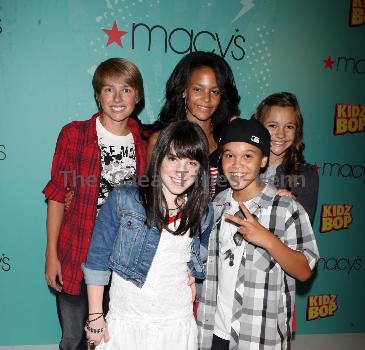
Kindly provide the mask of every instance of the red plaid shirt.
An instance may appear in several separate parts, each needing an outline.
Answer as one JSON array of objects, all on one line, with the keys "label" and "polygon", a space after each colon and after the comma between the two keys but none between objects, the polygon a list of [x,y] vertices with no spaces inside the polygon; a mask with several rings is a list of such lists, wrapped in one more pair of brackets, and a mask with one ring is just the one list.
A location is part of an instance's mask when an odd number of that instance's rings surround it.
[{"label": "red plaid shirt", "polygon": [[[52,164],[51,179],[43,190],[46,198],[64,203],[65,194],[68,187],[75,192],[69,208],[65,213],[58,237],[58,257],[61,263],[63,282],[63,291],[73,295],[80,295],[80,284],[83,277],[81,266],[86,260],[90,241],[95,221],[101,171],[101,158],[96,129],[96,119],[100,114],[95,114],[91,119],[84,121],[75,121],[63,127],[58,138]],[[136,176],[142,175],[146,166],[146,143],[140,136],[138,123],[129,117],[128,123],[134,139],[136,156]]]}]

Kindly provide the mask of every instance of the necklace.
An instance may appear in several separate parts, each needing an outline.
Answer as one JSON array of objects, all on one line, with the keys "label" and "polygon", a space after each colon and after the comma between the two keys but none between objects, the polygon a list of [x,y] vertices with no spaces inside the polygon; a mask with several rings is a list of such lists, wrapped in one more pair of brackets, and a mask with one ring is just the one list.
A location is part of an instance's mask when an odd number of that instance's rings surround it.
[{"label": "necklace", "polygon": [[167,207],[166,210],[169,212],[177,211],[181,211],[182,208],[186,202],[187,198],[186,194],[183,199],[182,197],[181,200],[178,200],[182,202],[179,204],[175,202],[173,203],[177,205],[176,207],[172,208]]},{"label": "necklace", "polygon": [[168,208],[167,207],[168,211],[180,210],[181,206],[179,206],[175,208]]}]

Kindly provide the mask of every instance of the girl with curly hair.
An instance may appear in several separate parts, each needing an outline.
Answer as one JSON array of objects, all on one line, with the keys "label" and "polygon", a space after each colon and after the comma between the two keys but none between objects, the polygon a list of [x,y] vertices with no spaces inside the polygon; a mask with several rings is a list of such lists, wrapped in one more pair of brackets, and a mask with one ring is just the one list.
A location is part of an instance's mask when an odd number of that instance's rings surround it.
[{"label": "girl with curly hair", "polygon": [[227,123],[240,112],[238,106],[240,99],[236,86],[231,68],[223,58],[211,52],[196,51],[190,53],[183,57],[174,69],[166,84],[165,102],[159,114],[159,118],[154,125],[155,132],[150,136],[148,144],[148,159],[150,159],[154,145],[161,130],[167,126],[172,122],[186,119],[191,122],[198,124],[202,129],[208,140],[210,159],[210,173],[211,177],[210,186],[210,194],[212,198],[216,192],[226,188],[219,188],[219,183],[217,183],[218,173],[218,162],[217,143],[220,132]]}]

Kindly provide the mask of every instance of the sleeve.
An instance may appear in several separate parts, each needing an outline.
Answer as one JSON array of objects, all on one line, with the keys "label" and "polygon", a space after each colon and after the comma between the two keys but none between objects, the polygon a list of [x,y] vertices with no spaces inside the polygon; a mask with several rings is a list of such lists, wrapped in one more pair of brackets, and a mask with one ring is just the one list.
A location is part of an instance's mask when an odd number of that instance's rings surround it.
[{"label": "sleeve", "polygon": [[308,215],[300,204],[296,203],[293,203],[288,213],[285,224],[285,238],[287,246],[294,250],[299,251],[303,253],[307,259],[310,267],[313,270],[317,261],[319,258],[319,253],[314,233]]},{"label": "sleeve", "polygon": [[315,170],[312,165],[308,164],[303,165],[305,170],[299,175],[303,177],[300,182],[300,185],[294,189],[297,201],[303,206],[308,215],[312,224],[315,216],[317,204],[318,197],[319,179],[318,174]]},{"label": "sleeve", "polygon": [[73,158],[71,154],[71,140],[70,129],[66,126],[62,128],[62,129],[58,137],[52,163],[51,178],[47,185],[43,190],[44,195],[48,199],[54,200],[63,203],[64,201],[65,193],[67,187],[72,188],[72,183],[74,166],[74,162]]},{"label": "sleeve", "polygon": [[200,242],[200,256],[203,263],[205,264],[207,260],[208,254],[208,248],[209,240],[213,224],[213,208],[211,202],[210,202],[208,207],[207,220],[208,224],[203,233],[202,231]]},{"label": "sleeve", "polygon": [[209,240],[213,224],[213,213],[212,204],[209,202],[207,215],[205,217],[204,225],[205,229],[201,234],[193,239],[192,248],[191,260],[187,264],[189,269],[192,276],[200,280],[205,280],[205,267],[208,256],[208,248]]},{"label": "sleeve", "polygon": [[108,284],[110,275],[109,264],[109,258],[112,253],[115,240],[119,230],[119,218],[118,214],[119,202],[119,189],[116,188],[111,192],[106,201],[99,211],[95,224],[90,245],[86,262],[82,267],[84,274],[86,284],[100,285],[104,285]]}]

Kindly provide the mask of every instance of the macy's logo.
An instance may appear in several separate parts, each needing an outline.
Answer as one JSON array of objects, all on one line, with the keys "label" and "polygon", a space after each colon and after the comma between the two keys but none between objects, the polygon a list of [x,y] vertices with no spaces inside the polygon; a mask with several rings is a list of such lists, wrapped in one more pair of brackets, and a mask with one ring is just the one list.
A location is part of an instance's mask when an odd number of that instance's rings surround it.
[{"label": "macy's logo", "polygon": [[354,271],[358,271],[363,268],[362,259],[360,256],[356,256],[356,258],[342,257],[329,257],[331,258],[322,257],[317,261],[316,265],[317,269],[329,271],[344,271],[348,274]]},{"label": "macy's logo", "polygon": [[[185,54],[194,51],[202,50],[214,52],[220,55],[224,58],[229,54],[234,60],[239,61],[243,59],[245,55],[245,51],[243,47],[245,40],[244,36],[238,34],[240,29],[235,29],[235,33],[231,35],[229,41],[223,41],[218,32],[212,32],[205,30],[196,32],[192,29],[188,29],[181,27],[175,28],[169,31],[163,25],[157,24],[152,26],[142,23],[132,23],[131,36],[131,50],[142,48],[147,49],[147,51],[161,47],[165,53],[171,51],[177,54]],[[102,29],[108,37],[107,46],[113,43],[123,47],[122,37],[130,33],[119,29],[115,20],[111,29]],[[141,41],[143,44],[136,43]]]},{"label": "macy's logo", "polygon": [[358,164],[354,165],[346,163],[343,164],[335,162],[334,163],[330,162],[325,162],[320,166],[316,162],[314,166],[318,173],[324,176],[331,176],[329,177],[335,176],[345,178],[363,179],[363,184],[365,181],[365,165]]},{"label": "macy's logo", "polygon": [[6,256],[7,255],[3,253],[0,257],[0,266],[2,271],[7,272],[11,269],[10,260],[10,258]]},{"label": "macy's logo", "polygon": [[7,155],[6,156],[5,149],[5,145],[0,145],[0,160],[5,160]]},{"label": "macy's logo", "polygon": [[323,60],[325,70],[326,69],[332,70],[334,66],[336,71],[347,72],[347,71],[358,74],[365,74],[365,59],[355,59],[351,57],[350,58],[341,56],[334,60],[331,56],[328,56],[327,58]]}]

